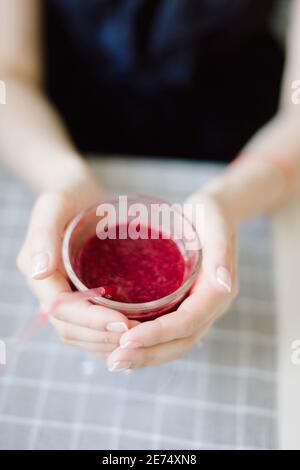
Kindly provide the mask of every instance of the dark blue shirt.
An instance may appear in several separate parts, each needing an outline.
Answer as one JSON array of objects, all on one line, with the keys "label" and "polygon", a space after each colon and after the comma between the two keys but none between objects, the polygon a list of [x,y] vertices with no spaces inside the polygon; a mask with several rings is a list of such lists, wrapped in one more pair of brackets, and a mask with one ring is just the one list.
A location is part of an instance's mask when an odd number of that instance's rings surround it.
[{"label": "dark blue shirt", "polygon": [[65,116],[71,131],[83,149],[155,154],[198,156],[205,158],[229,158],[259,126],[269,119],[276,109],[283,57],[269,32],[269,22],[274,0],[49,0],[47,14],[47,38],[49,91]]}]

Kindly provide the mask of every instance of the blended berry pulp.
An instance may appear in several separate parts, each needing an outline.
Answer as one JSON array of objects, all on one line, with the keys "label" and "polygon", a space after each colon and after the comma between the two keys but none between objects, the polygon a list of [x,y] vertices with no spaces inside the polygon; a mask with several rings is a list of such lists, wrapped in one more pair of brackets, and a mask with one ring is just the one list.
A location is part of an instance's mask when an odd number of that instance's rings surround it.
[{"label": "blended berry pulp", "polygon": [[155,231],[148,227],[148,238],[133,239],[128,237],[124,239],[119,238],[120,226],[117,226],[116,238],[99,239],[96,234],[87,240],[82,246],[75,260],[75,271],[80,280],[89,288],[112,285],[119,287],[111,300],[127,303],[143,303],[160,299],[177,290],[184,283],[185,269],[185,261],[177,244],[174,240],[164,237],[162,231],[156,231],[156,236],[152,237]]}]

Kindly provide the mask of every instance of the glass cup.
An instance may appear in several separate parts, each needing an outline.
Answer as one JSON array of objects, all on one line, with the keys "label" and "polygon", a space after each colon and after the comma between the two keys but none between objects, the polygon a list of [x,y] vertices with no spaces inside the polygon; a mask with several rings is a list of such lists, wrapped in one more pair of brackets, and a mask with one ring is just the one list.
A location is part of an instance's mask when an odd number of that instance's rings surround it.
[{"label": "glass cup", "polygon": [[[121,302],[95,295],[90,299],[93,303],[116,310],[124,314],[130,319],[141,321],[150,320],[174,310],[188,294],[192,287],[199,272],[201,264],[201,251],[200,240],[192,223],[183,215],[181,210],[166,202],[153,197],[141,196],[130,196],[126,197],[127,207],[132,207],[136,204],[141,204],[147,209],[145,213],[150,214],[154,206],[156,210],[152,213],[156,213],[164,208],[165,213],[172,213],[172,221],[162,217],[156,217],[154,225],[152,220],[142,220],[142,222],[168,235],[176,242],[185,262],[185,269],[183,282],[179,288],[170,294],[162,298],[144,303],[129,303]],[[65,269],[75,289],[82,292],[86,291],[88,287],[78,277],[75,270],[76,260],[81,248],[85,242],[97,233],[98,224],[107,212],[99,211],[99,207],[104,208],[108,206],[113,207],[121,222],[129,222],[130,216],[125,215],[124,209],[121,215],[120,198],[119,199],[102,202],[86,209],[78,214],[70,223],[67,228],[64,236],[62,248],[62,258]]]}]

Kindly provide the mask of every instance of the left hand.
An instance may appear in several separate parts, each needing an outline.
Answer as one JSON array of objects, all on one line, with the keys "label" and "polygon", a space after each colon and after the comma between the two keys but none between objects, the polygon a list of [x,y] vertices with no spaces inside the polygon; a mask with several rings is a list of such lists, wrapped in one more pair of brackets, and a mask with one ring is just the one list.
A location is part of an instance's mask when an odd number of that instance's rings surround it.
[{"label": "left hand", "polygon": [[[48,307],[63,293],[71,293],[71,285],[61,259],[61,247],[63,235],[65,228],[72,218],[80,211],[102,199],[102,191],[92,178],[83,176],[80,188],[78,184],[67,188],[63,191],[45,192],[38,197],[31,215],[27,235],[17,261],[18,267],[25,277],[28,284],[37,297],[41,305]],[[94,305],[87,301],[77,301],[70,305],[66,304],[61,305],[49,318],[50,323],[54,326],[58,336],[64,344],[81,348],[99,357],[104,357],[119,346],[121,334],[136,324],[121,313],[98,305]]]},{"label": "left hand", "polygon": [[207,193],[203,192],[194,194],[187,202],[193,203],[204,204],[204,211],[203,226],[199,235],[202,246],[202,270],[189,296],[181,304],[176,311],[162,316],[154,320],[139,324],[123,334],[120,340],[120,346],[111,353],[107,359],[107,365],[110,371],[119,371],[163,364],[183,356],[208,330],[217,318],[227,310],[237,294],[238,288],[236,269],[236,238],[235,227],[217,199]]}]

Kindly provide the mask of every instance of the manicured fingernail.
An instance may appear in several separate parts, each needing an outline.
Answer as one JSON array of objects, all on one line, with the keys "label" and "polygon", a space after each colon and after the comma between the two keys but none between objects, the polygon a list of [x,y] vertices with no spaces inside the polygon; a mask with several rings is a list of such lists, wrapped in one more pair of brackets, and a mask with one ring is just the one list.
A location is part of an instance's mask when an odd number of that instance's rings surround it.
[{"label": "manicured fingernail", "polygon": [[132,362],[126,361],[117,361],[113,363],[112,367],[109,368],[109,371],[112,372],[118,372],[127,371],[131,368],[132,364]]},{"label": "manicured fingernail", "polygon": [[111,322],[113,323],[108,323],[106,326],[106,330],[112,332],[117,332],[122,333],[128,330],[128,329],[127,325],[123,322]]},{"label": "manicured fingernail", "polygon": [[217,280],[220,285],[229,293],[231,292],[232,283],[231,280],[231,275],[227,268],[220,266],[217,270]]},{"label": "manicured fingernail", "polygon": [[144,345],[140,342],[134,341],[128,341],[120,345],[120,348],[123,349],[136,349],[141,347]]},{"label": "manicured fingernail", "polygon": [[48,269],[49,265],[50,258],[48,253],[46,252],[38,252],[40,253],[35,253],[32,257],[32,277],[35,278],[39,277],[42,274],[46,273]]}]

